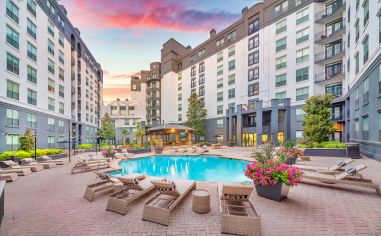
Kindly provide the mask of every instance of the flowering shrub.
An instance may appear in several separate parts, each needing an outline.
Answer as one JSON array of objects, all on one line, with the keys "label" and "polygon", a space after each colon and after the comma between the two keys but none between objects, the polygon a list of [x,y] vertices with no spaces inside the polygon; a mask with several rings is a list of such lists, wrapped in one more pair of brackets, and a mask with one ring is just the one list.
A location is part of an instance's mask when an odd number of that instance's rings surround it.
[{"label": "flowering shrub", "polygon": [[117,152],[110,147],[109,148],[103,151],[102,150],[102,155],[107,157],[111,157],[115,155]]},{"label": "flowering shrub", "polygon": [[295,148],[282,148],[279,152],[283,153],[287,153],[288,155],[288,156],[297,158],[303,155],[303,151],[301,149]]},{"label": "flowering shrub", "polygon": [[265,186],[274,185],[281,182],[285,184],[290,187],[295,186],[300,182],[303,173],[297,167],[289,166],[284,163],[280,163],[279,161],[275,159],[267,160],[266,159],[266,163],[262,163],[255,161],[251,164],[248,164],[245,170],[245,175],[253,181],[255,185],[261,185]]}]

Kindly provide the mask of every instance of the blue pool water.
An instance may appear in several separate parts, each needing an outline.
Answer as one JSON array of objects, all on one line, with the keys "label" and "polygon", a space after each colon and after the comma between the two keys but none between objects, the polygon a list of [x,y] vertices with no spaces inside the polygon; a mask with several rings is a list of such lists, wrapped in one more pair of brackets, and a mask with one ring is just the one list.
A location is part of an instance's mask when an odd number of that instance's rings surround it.
[{"label": "blue pool water", "polygon": [[243,182],[248,180],[244,175],[244,170],[248,162],[217,157],[215,156],[149,156],[151,157],[140,158],[129,160],[124,160],[118,163],[122,170],[118,172],[114,172],[113,175],[124,175],[130,173],[140,173],[152,176],[194,180],[198,181],[225,182]]}]

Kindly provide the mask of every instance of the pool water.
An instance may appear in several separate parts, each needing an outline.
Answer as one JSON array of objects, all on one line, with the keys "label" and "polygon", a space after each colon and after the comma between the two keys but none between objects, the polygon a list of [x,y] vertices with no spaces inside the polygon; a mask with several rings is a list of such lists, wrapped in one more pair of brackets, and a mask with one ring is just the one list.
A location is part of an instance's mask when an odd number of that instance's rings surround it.
[{"label": "pool water", "polygon": [[239,160],[220,158],[216,156],[168,156],[153,156],[128,160],[124,160],[118,163],[122,170],[111,174],[116,175],[125,175],[129,173],[140,173],[152,176],[180,179],[186,179],[200,181],[223,182],[240,182],[249,181],[249,179],[244,176],[244,170],[248,162]]}]

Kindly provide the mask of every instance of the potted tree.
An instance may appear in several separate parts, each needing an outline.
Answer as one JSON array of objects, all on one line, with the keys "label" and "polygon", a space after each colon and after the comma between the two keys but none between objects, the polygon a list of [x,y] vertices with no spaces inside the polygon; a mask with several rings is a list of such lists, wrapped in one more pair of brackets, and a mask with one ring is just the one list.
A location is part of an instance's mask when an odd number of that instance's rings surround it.
[{"label": "potted tree", "polygon": [[258,196],[264,197],[276,201],[280,201],[287,197],[289,188],[297,185],[300,181],[303,173],[297,168],[286,164],[286,161],[288,154],[284,152],[274,152],[274,146],[267,144],[260,149],[254,151],[254,155],[255,160],[252,164],[248,164],[245,170],[245,176],[253,180]]},{"label": "potted tree", "polygon": [[106,150],[102,151],[103,156],[107,157],[108,158],[113,158],[115,156],[116,152],[113,148],[112,146],[108,146],[108,148]]}]

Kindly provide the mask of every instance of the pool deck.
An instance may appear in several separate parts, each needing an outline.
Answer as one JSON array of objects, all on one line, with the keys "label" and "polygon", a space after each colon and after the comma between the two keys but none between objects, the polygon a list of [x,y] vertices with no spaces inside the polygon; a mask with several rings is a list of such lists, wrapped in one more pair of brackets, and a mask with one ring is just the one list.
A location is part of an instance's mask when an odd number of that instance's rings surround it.
[{"label": "pool deck", "polygon": [[[193,212],[191,208],[191,197],[190,193],[176,208],[170,218],[170,223],[168,227],[141,220],[143,205],[152,195],[147,196],[135,202],[125,216],[106,211],[107,193],[97,196],[94,202],[88,202],[83,196],[86,186],[95,181],[95,174],[88,172],[70,175],[71,167],[75,164],[73,160],[70,164],[20,177],[17,181],[6,185],[5,202],[5,215],[0,230],[0,235],[139,235],[220,235],[220,218],[216,183],[197,182],[197,189],[207,189],[211,194],[211,212],[201,215]],[[314,185],[301,184],[290,190],[288,198],[281,202],[276,202],[256,196],[255,190],[251,197],[256,209],[261,217],[263,235],[381,235],[381,197],[372,190],[356,187],[343,186],[318,184]],[[369,167],[363,171],[364,177],[373,179],[375,183],[381,185],[381,163],[371,159],[363,158],[354,163],[363,163]],[[232,158],[248,159],[252,149],[248,148],[223,148],[211,150],[209,154],[221,155]],[[336,163],[341,158],[317,157],[312,157],[311,164],[328,166]],[[139,157],[146,155],[135,155]]]}]

